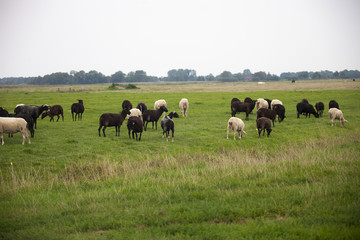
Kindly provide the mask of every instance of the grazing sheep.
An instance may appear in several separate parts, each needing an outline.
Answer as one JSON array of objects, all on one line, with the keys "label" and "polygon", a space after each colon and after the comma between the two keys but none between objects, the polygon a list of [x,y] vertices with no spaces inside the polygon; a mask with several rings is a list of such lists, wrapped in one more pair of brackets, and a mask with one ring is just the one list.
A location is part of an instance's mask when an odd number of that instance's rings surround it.
[{"label": "grazing sheep", "polygon": [[25,120],[27,123],[27,127],[30,132],[31,137],[33,138],[34,136],[34,122],[31,116],[27,114],[26,114],[18,113],[20,114],[15,114],[13,117],[17,118],[21,118]]},{"label": "grazing sheep", "polygon": [[9,113],[5,108],[4,110],[1,106],[0,109],[0,117],[9,117]]},{"label": "grazing sheep", "polygon": [[28,140],[28,143],[31,144],[31,142],[30,140],[26,129],[27,123],[24,119],[20,118],[6,117],[0,117],[0,136],[2,143],[3,146],[4,144],[3,133],[14,133],[21,132],[23,139],[22,143],[24,146],[25,138],[29,139]]},{"label": "grazing sheep", "polygon": [[276,114],[275,110],[271,109],[261,108],[257,111],[257,119],[262,118],[260,117],[265,117],[270,119],[272,121],[273,125],[274,128],[274,123],[276,118]]},{"label": "grazing sheep", "polygon": [[315,105],[316,110],[319,115],[319,117],[323,117],[322,116],[324,109],[324,103],[322,102],[317,102]]},{"label": "grazing sheep", "polygon": [[166,140],[168,141],[169,139],[170,129],[172,133],[172,142],[174,142],[174,121],[171,119],[175,118],[179,118],[179,115],[175,112],[171,112],[168,116],[164,116],[161,121],[161,126],[163,130],[163,139],[166,132]]},{"label": "grazing sheep", "polygon": [[[138,117],[133,116],[128,119],[127,127],[128,129],[129,140],[130,138],[131,140],[130,133],[132,130],[132,137],[134,140],[134,134],[136,134],[136,140],[139,140],[140,142],[143,130],[143,124],[140,118]],[[138,138],[138,134],[136,133],[140,133],[139,139]]]},{"label": "grazing sheep", "polygon": [[123,109],[128,109],[128,110],[132,109],[132,105],[130,101],[128,100],[124,100],[122,103],[122,109],[125,110]]},{"label": "grazing sheep", "polygon": [[236,101],[231,104],[232,117],[235,117],[237,111],[238,112],[245,112],[246,114],[246,120],[248,120],[248,118],[250,111],[251,108],[249,103],[242,102],[238,102]]},{"label": "grazing sheep", "polygon": [[141,113],[140,109],[136,108],[132,108],[129,112],[130,112],[129,117],[134,116],[136,116],[140,118],[142,117],[142,111]]},{"label": "grazing sheep", "polygon": [[261,108],[269,108],[269,105],[267,101],[262,98],[258,98],[260,99],[257,99],[256,104],[256,110],[259,110]]},{"label": "grazing sheep", "polygon": [[272,110],[274,106],[276,104],[284,105],[283,104],[280,100],[276,99],[272,100],[270,105],[271,107]]},{"label": "grazing sheep", "polygon": [[284,106],[279,104],[276,104],[272,107],[274,107],[273,109],[278,117],[278,121],[281,122],[285,119],[283,118],[286,118],[285,113],[285,108]]},{"label": "grazing sheep", "polygon": [[240,102],[242,101],[237,98],[232,98],[231,103],[232,104],[234,102]]},{"label": "grazing sheep", "polygon": [[235,117],[231,117],[228,121],[227,132],[227,139],[229,139],[228,135],[230,130],[233,130],[234,140],[236,140],[236,132],[238,132],[238,136],[240,141],[241,139],[243,134],[246,134],[245,130],[244,132],[245,125],[243,121],[239,118]]},{"label": "grazing sheep", "polygon": [[29,105],[20,104],[16,106],[14,111],[16,115],[17,114],[21,113],[30,115],[33,119],[35,126],[35,130],[37,127],[37,119],[41,114],[43,111],[47,111],[49,107],[47,104],[45,104],[41,106]]},{"label": "grazing sheep", "polygon": [[272,130],[271,127],[271,121],[270,119],[265,117],[261,117],[256,120],[256,123],[258,131],[258,138],[260,138],[261,133],[263,130],[263,137],[265,133],[265,129],[267,132],[267,136],[268,138]]},{"label": "grazing sheep", "polygon": [[154,110],[158,110],[161,106],[164,106],[166,109],[167,105],[167,104],[165,100],[163,99],[159,99],[161,100],[157,100],[154,104]]},{"label": "grazing sheep", "polygon": [[300,103],[309,104],[308,100],[304,98],[305,99],[302,99]]},{"label": "grazing sheep", "polygon": [[179,106],[181,110],[183,117],[187,116],[187,111],[189,107],[189,104],[188,99],[184,98],[182,98],[179,103]]},{"label": "grazing sheep", "polygon": [[296,107],[297,109],[297,117],[298,119],[300,114],[305,114],[307,119],[308,115],[309,115],[309,119],[311,114],[312,114],[317,118],[319,118],[319,115],[315,110],[313,106],[314,105],[303,103],[299,102],[301,103],[298,103]]},{"label": "grazing sheep", "polygon": [[334,100],[330,100],[329,103],[329,109],[334,108],[340,109],[339,106],[339,104]]},{"label": "grazing sheep", "polygon": [[[344,126],[344,124],[348,121],[344,119],[343,112],[340,110],[336,108],[330,108],[328,112],[330,120],[331,120],[331,126],[333,126],[334,124],[334,120],[339,120],[342,126]],[[335,124],[336,127],[336,122]]]},{"label": "grazing sheep", "polygon": [[268,109],[271,109],[271,104],[272,100],[265,98],[263,99],[268,102]]},{"label": "grazing sheep", "polygon": [[42,119],[46,117],[46,116],[50,116],[50,123],[52,119],[53,122],[54,120],[54,116],[55,116],[59,117],[57,119],[57,123],[60,117],[61,114],[62,118],[62,122],[63,120],[64,122],[63,109],[61,105],[52,105],[54,106],[50,106],[50,109],[42,114],[41,120]]},{"label": "grazing sheep", "polygon": [[141,102],[139,104],[138,102],[137,108],[140,109],[140,110],[143,114],[145,110],[146,112],[147,108],[147,107],[145,103]]},{"label": "grazing sheep", "polygon": [[160,106],[160,108],[156,110],[146,110],[143,114],[143,119],[144,131],[146,131],[148,122],[152,122],[152,129],[154,126],[154,121],[157,130],[157,122],[160,117],[161,116],[163,112],[168,112],[167,108],[163,106]]},{"label": "grazing sheep", "polygon": [[76,122],[76,117],[78,117],[78,121],[82,119],[82,115],[84,111],[84,109],[85,109],[83,104],[83,100],[78,100],[78,103],[73,103],[71,106],[71,111],[73,122],[74,120],[74,112],[75,114],[75,120]]},{"label": "grazing sheep", "polygon": [[250,112],[251,114],[256,104],[256,100],[252,100],[250,97],[246,97],[244,100],[244,102],[251,104],[250,105]]},{"label": "grazing sheep", "polygon": [[116,136],[120,136],[120,128],[128,113],[129,115],[130,113],[130,111],[126,109],[124,109],[120,114],[112,113],[105,113],[100,116],[99,122],[99,126],[98,130],[99,136],[101,136],[100,131],[103,126],[103,136],[106,137],[105,130],[107,127],[111,127],[114,126],[116,130]]}]

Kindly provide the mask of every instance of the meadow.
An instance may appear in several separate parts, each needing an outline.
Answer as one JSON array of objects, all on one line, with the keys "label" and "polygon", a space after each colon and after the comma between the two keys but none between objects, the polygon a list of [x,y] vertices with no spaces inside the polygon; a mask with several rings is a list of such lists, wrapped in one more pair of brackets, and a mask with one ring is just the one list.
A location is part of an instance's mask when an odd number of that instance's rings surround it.
[{"label": "meadow", "polygon": [[[16,104],[61,104],[65,112],[65,121],[49,122],[49,118],[38,119],[38,126],[31,144],[21,145],[22,137],[18,132],[13,138],[4,137],[5,143],[0,148],[0,238],[5,239],[358,239],[360,235],[360,86],[358,82],[331,81],[307,81],[294,84],[282,82],[265,84],[260,86],[255,83],[238,83],[138,84],[139,89],[111,91],[104,85],[73,86],[70,94],[68,86],[32,86],[0,87],[0,106],[12,112]],[[120,113],[122,100],[129,99],[134,105],[144,101],[150,109],[157,99],[167,100],[169,111],[180,111],[178,104],[182,97],[188,98],[190,104],[188,117],[175,119],[175,142],[167,141],[163,138],[159,121],[157,130],[148,127],[140,142],[129,139],[125,121],[121,129],[121,136],[116,138],[114,126],[106,130],[107,138],[97,136],[100,114],[107,112]],[[242,100],[246,97],[280,99],[286,108],[286,119],[280,123],[276,122],[270,137],[258,138],[255,124],[256,114],[251,114],[248,121],[244,121],[246,134],[243,139],[234,141],[232,133],[226,140],[226,128],[230,113],[230,101],[234,96]],[[313,104],[320,100],[326,104],[323,118],[296,118],[296,105],[303,97]],[[336,99],[348,121],[344,127],[338,126],[331,127],[327,112],[330,99]],[[84,99],[85,110],[82,121],[72,122],[70,107],[78,99]],[[245,120],[245,113],[235,115]]]}]

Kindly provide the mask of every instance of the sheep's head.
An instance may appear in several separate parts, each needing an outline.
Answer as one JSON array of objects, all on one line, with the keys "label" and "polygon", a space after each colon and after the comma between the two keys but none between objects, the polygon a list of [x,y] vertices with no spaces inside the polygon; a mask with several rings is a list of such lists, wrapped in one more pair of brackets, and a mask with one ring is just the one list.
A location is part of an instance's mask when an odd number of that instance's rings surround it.
[{"label": "sheep's head", "polygon": [[168,116],[172,119],[173,118],[179,118],[179,115],[175,112],[171,112]]},{"label": "sheep's head", "polygon": [[343,116],[340,120],[342,126],[344,126],[345,123],[349,121],[345,120],[345,119]]},{"label": "sheep's head", "polygon": [[168,112],[168,109],[164,106],[160,106],[159,110],[161,110],[163,112]]}]

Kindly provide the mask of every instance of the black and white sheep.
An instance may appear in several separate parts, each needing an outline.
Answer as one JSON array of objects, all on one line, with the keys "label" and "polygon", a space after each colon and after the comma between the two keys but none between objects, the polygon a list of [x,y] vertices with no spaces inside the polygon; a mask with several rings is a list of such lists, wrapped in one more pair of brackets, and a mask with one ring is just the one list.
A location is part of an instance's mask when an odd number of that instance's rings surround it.
[{"label": "black and white sheep", "polygon": [[[331,120],[331,126],[334,126],[334,120],[339,120],[342,126],[344,126],[344,124],[348,121],[344,119],[343,112],[340,110],[336,108],[330,108],[328,112],[330,120]],[[336,127],[336,122],[335,125]]]},{"label": "black and white sheep", "polygon": [[19,132],[22,134],[23,139],[22,143],[24,146],[25,138],[29,139],[28,140],[28,143],[31,144],[31,142],[27,132],[27,123],[24,119],[20,118],[6,117],[0,117],[0,136],[2,143],[3,146],[4,144],[3,133],[9,133],[11,134]]},{"label": "black and white sheep", "polygon": [[16,106],[14,110],[15,114],[23,113],[24,114],[30,115],[33,119],[35,127],[35,130],[37,127],[37,119],[41,114],[43,112],[48,110],[49,108],[50,107],[46,104],[45,104],[41,106],[29,105],[20,104]]},{"label": "black and white sheep", "polygon": [[[76,116],[78,119],[78,121],[82,119],[82,115],[85,109],[83,104],[83,100],[78,100],[78,103],[74,103],[71,105],[71,109],[72,119],[74,121],[76,121]],[[75,114],[75,120],[74,117],[74,112]]]},{"label": "black and white sheep", "polygon": [[188,99],[184,98],[182,98],[179,103],[179,106],[181,110],[183,117],[186,117],[187,116],[187,112],[189,107],[189,103]]},{"label": "black and white sheep", "polygon": [[120,128],[127,115],[130,114],[130,111],[126,109],[124,109],[120,114],[114,113],[105,113],[100,116],[99,121],[99,126],[98,130],[99,136],[101,136],[100,132],[102,127],[103,129],[103,136],[106,137],[105,130],[107,127],[111,127],[114,126],[116,131],[116,136],[120,136]]},{"label": "black and white sheep", "polygon": [[[130,133],[132,130],[132,138],[135,139],[134,136],[135,134],[136,136],[136,140],[139,140],[140,142],[143,130],[143,124],[140,118],[135,116],[133,116],[128,119],[127,127],[128,129],[129,140],[130,138],[131,140]],[[138,133],[140,133],[139,139],[138,138]]]},{"label": "black and white sheep", "polygon": [[261,108],[257,111],[257,119],[262,118],[260,117],[265,117],[271,120],[273,124],[273,128],[274,127],[274,123],[276,118],[276,114],[275,110],[271,109]]},{"label": "black and white sheep", "polygon": [[312,114],[317,118],[319,118],[319,115],[315,110],[313,106],[313,105],[300,102],[301,103],[298,103],[296,107],[297,109],[297,118],[300,118],[300,114],[305,114],[306,116],[306,118]]},{"label": "black and white sheep", "polygon": [[246,134],[245,130],[244,132],[245,125],[243,121],[239,118],[235,117],[231,117],[228,121],[227,130],[227,139],[229,139],[229,131],[231,130],[233,131],[234,139],[235,141],[236,139],[236,132],[238,133],[238,137],[240,141],[241,139],[243,134]]},{"label": "black and white sheep", "polygon": [[170,136],[169,135],[171,130],[172,134],[172,142],[174,142],[174,121],[171,119],[175,118],[179,118],[179,115],[175,112],[171,112],[168,116],[164,116],[161,121],[161,126],[163,130],[163,137],[164,139],[164,134],[166,134],[166,140],[168,141]]},{"label": "black and white sheep", "polygon": [[285,119],[283,118],[286,118],[285,113],[285,108],[284,106],[279,104],[275,104],[274,106],[273,104],[273,109],[278,117],[278,121],[281,122]]},{"label": "black and white sheep", "polygon": [[256,124],[258,132],[258,138],[260,138],[261,133],[263,130],[263,137],[265,133],[265,129],[267,132],[267,136],[268,138],[272,130],[271,127],[271,121],[270,119],[265,117],[261,117],[256,120]]},{"label": "black and white sheep", "polygon": [[329,109],[334,108],[340,109],[339,106],[339,104],[334,100],[330,100],[329,103]]},{"label": "black and white sheep", "polygon": [[135,108],[138,108],[143,114],[145,110],[146,112],[147,108],[147,107],[145,103],[141,102],[139,103],[138,103],[137,107]]},{"label": "black and white sheep", "polygon": [[58,116],[57,121],[59,120],[61,114],[62,120],[63,121],[64,121],[63,110],[62,106],[60,105],[52,105],[54,106],[50,106],[49,110],[43,113],[41,119],[46,118],[44,117],[49,116],[50,118],[50,122],[53,121],[54,121],[54,116]]},{"label": "black and white sheep", "polygon": [[236,101],[231,104],[231,113],[232,117],[235,117],[236,113],[239,112],[245,112],[246,114],[246,120],[248,120],[248,118],[250,111],[251,108],[249,103],[244,102],[240,102]]},{"label": "black and white sheep", "polygon": [[123,109],[128,109],[129,110],[133,108],[132,105],[132,103],[128,100],[124,100],[122,103],[122,109],[125,110]]},{"label": "black and white sheep", "polygon": [[324,103],[322,102],[317,102],[315,105],[316,110],[319,115],[319,117],[323,117],[322,116],[324,109]]},{"label": "black and white sheep", "polygon": [[163,106],[160,106],[160,108],[156,110],[146,110],[143,114],[143,120],[144,130],[145,132],[147,128],[147,124],[150,122],[152,122],[152,129],[154,126],[154,121],[157,130],[157,122],[162,114],[164,112],[168,112],[167,108]]}]

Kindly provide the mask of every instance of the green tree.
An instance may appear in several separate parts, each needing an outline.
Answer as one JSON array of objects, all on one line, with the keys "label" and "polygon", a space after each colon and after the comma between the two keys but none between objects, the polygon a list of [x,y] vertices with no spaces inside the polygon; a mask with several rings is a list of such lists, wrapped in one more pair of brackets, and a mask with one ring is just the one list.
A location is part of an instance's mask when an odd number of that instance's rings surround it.
[{"label": "green tree", "polygon": [[125,82],[126,78],[126,75],[121,71],[119,71],[117,72],[112,75],[111,74],[110,81],[113,83],[121,82]]}]

